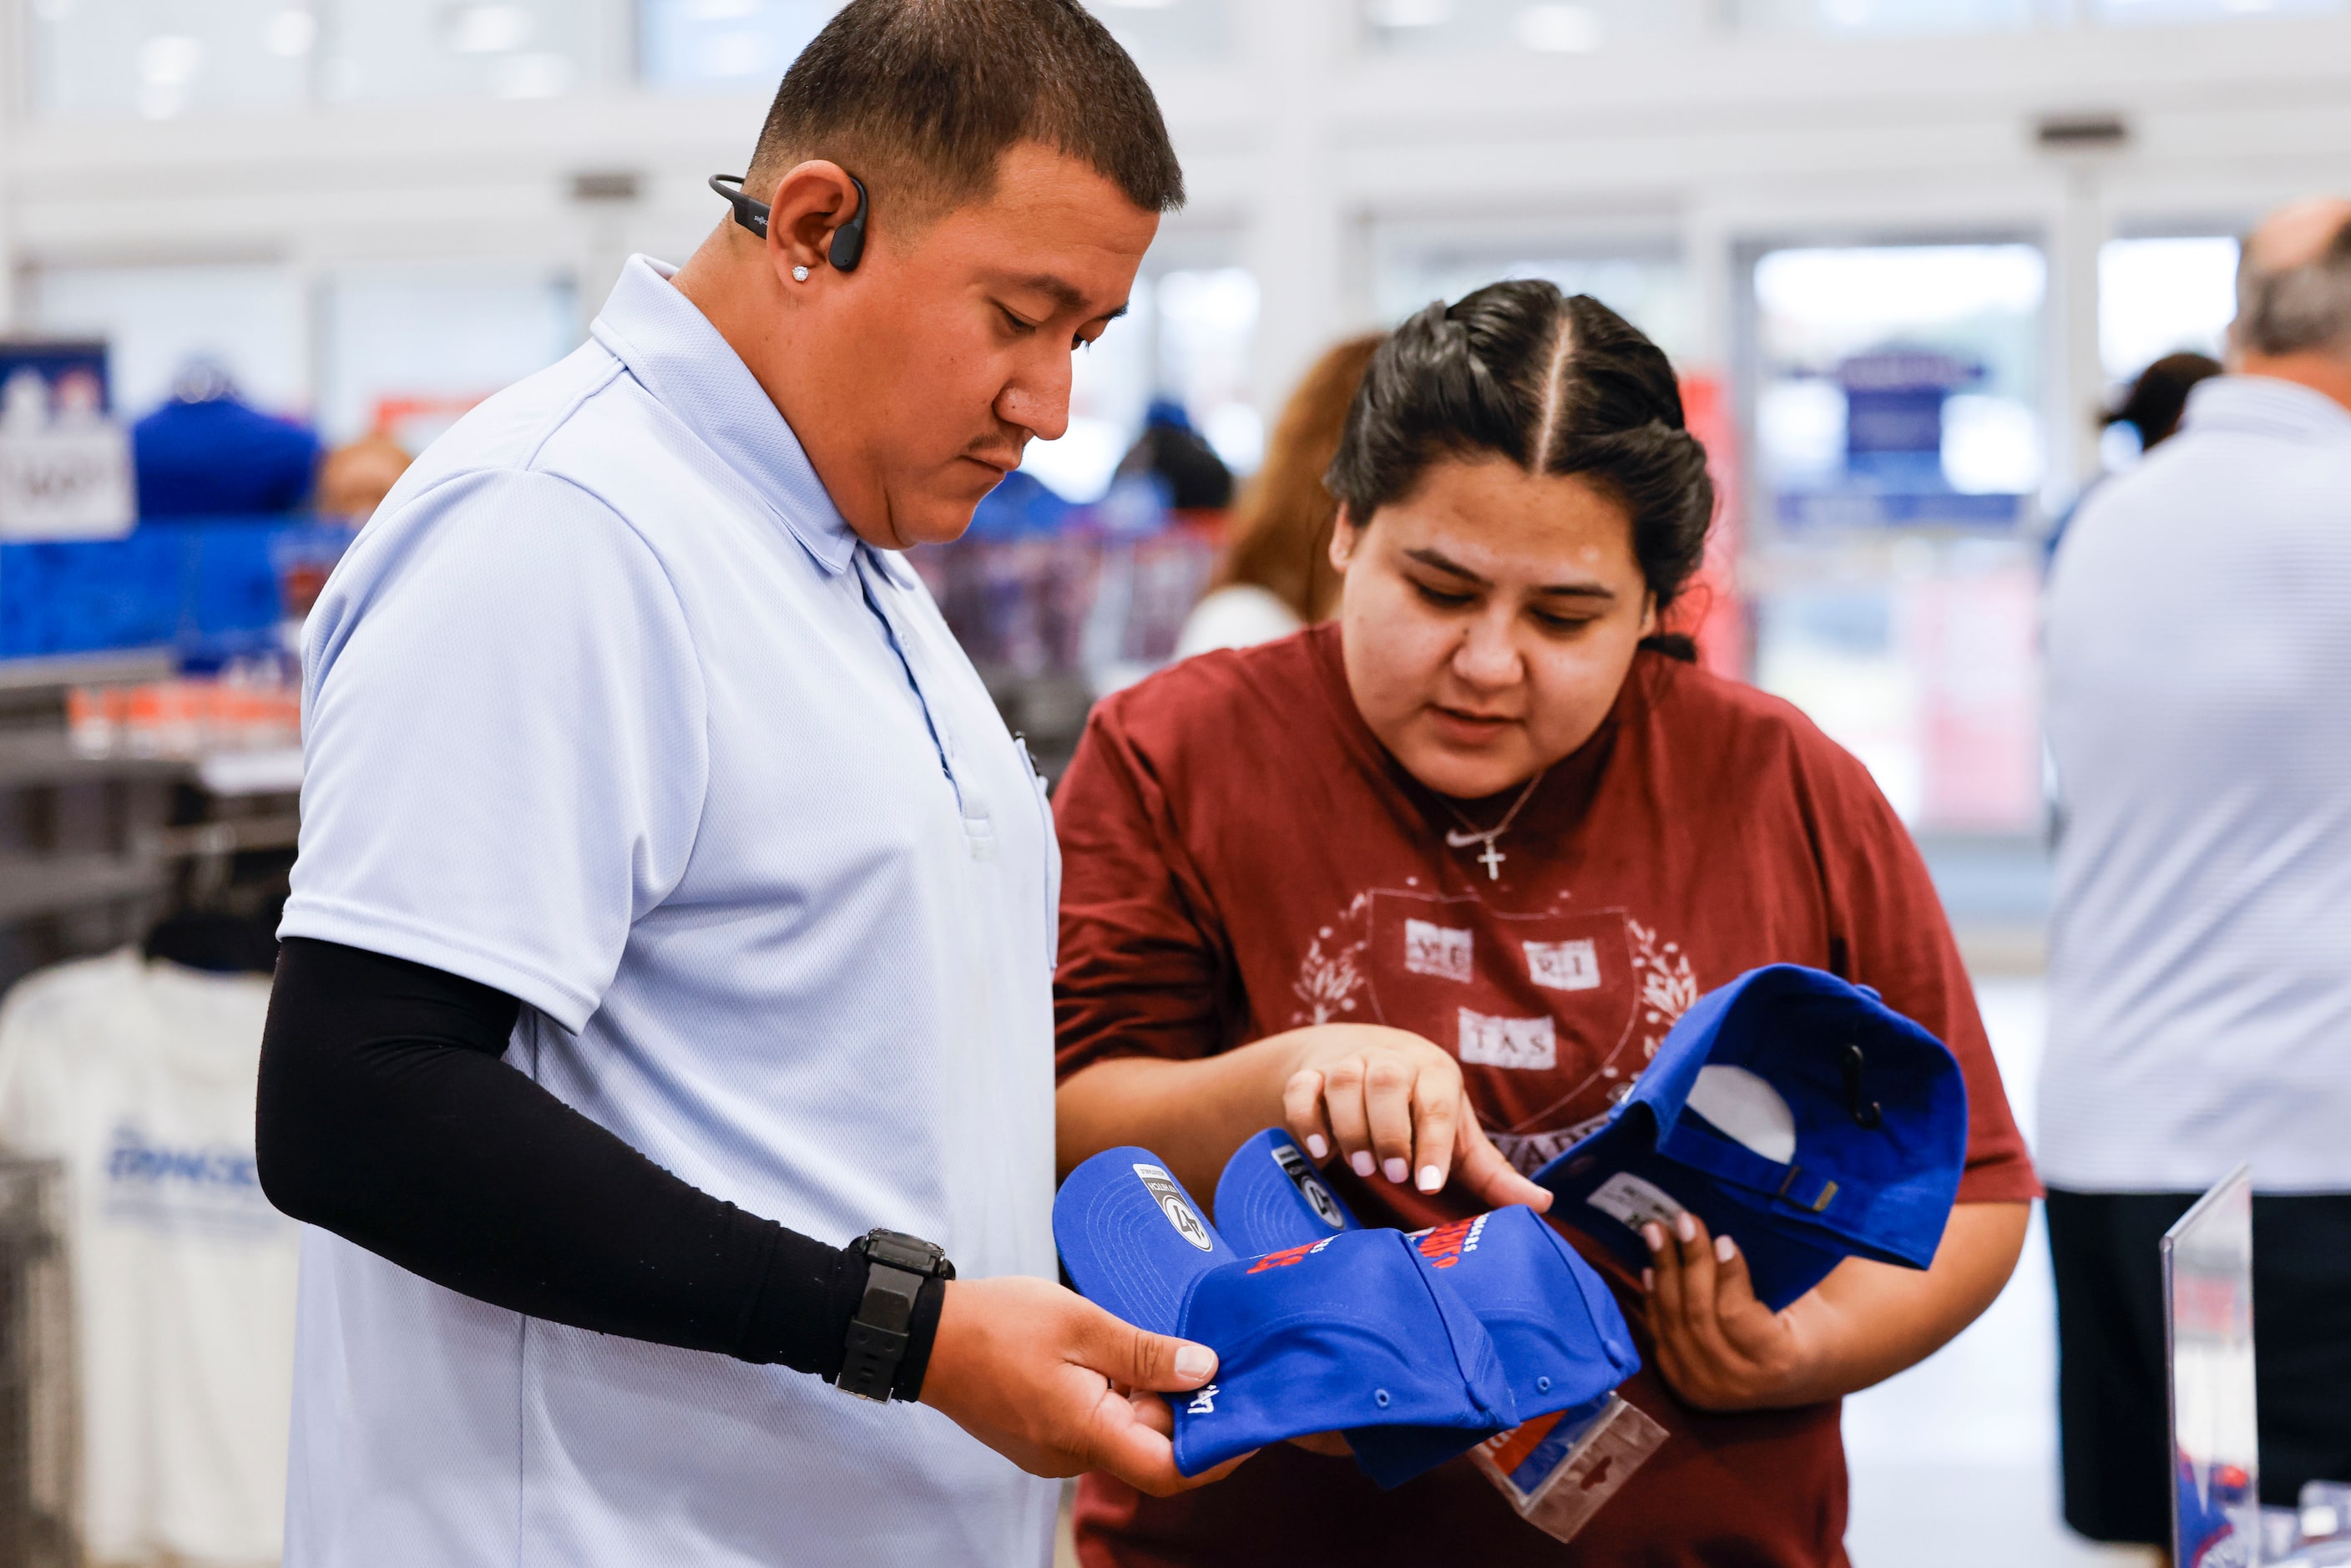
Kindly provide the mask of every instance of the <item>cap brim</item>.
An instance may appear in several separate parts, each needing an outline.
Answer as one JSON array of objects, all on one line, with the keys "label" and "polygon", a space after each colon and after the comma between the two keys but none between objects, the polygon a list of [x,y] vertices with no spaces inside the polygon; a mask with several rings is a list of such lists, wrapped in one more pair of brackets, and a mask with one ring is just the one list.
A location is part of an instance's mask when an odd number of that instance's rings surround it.
[{"label": "cap brim", "polygon": [[1218,1230],[1241,1256],[1255,1257],[1363,1228],[1284,1130],[1271,1127],[1245,1141],[1228,1160],[1217,1187],[1215,1218]]},{"label": "cap brim", "polygon": [[1184,1189],[1148,1150],[1126,1145],[1094,1155],[1072,1171],[1055,1197],[1053,1231],[1066,1270],[1080,1293],[1127,1322],[1158,1333],[1176,1333],[1186,1291],[1202,1273],[1240,1260]]}]

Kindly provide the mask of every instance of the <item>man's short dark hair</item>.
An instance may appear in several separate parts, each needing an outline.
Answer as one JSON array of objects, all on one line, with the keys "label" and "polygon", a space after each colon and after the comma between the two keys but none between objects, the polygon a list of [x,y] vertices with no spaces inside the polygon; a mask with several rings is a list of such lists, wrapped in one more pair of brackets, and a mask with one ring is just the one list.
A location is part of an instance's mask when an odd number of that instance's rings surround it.
[{"label": "man's short dark hair", "polygon": [[747,185],[764,200],[789,168],[809,159],[829,158],[865,182],[879,213],[927,217],[992,194],[1001,157],[1019,141],[1039,141],[1090,164],[1144,212],[1166,212],[1184,203],[1183,176],[1155,98],[1131,57],[1077,0],[851,0],[825,26],[789,69],[776,96],[754,153]]}]

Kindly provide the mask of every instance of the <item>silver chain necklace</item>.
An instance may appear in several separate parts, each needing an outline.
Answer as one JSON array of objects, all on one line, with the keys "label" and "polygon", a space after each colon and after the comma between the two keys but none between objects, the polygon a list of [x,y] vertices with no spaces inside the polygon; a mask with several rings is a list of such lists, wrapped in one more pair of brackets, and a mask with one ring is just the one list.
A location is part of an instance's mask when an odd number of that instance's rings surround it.
[{"label": "silver chain necklace", "polygon": [[1476,844],[1483,846],[1483,852],[1475,858],[1487,868],[1490,881],[1499,881],[1500,867],[1508,856],[1497,847],[1496,841],[1510,826],[1548,772],[1547,766],[1534,775],[1498,824],[1489,830],[1480,830],[1448,797],[1439,797],[1447,809],[1464,825],[1461,831],[1447,831],[1445,840],[1449,847],[1458,849]]}]

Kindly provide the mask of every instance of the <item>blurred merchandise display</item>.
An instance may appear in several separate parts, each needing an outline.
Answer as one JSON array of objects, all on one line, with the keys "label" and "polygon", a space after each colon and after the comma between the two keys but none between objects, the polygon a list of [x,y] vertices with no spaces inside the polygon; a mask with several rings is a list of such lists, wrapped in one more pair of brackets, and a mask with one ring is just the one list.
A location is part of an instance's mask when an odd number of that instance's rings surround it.
[{"label": "blurred merchandise display", "polygon": [[256,1178],[253,1107],[270,984],[266,974],[207,972],[124,949],[58,966],[21,980],[0,1005],[0,1142],[15,1154],[55,1162],[61,1179],[62,1245],[70,1265],[77,1415],[83,1451],[79,1510],[90,1560],[101,1563],[262,1563],[277,1559],[282,1533],[299,1228],[270,1207]]},{"label": "blurred merchandise display", "polygon": [[70,1277],[66,1250],[66,1195],[63,1168],[54,1160],[0,1156],[0,1561],[16,1568],[79,1568],[84,1561],[78,1525],[81,1466]]},{"label": "blurred merchandise display", "polygon": [[0,341],[0,540],[113,538],[129,531],[133,520],[131,450],[123,431],[110,413],[105,345],[100,341]]},{"label": "blurred merchandise display", "polygon": [[216,675],[125,685],[75,687],[68,695],[68,728],[74,750],[81,756],[193,758],[219,752],[295,748],[300,745],[300,693],[298,672],[290,658],[235,661]]},{"label": "blurred merchandise display", "polygon": [[284,522],[275,518],[141,529],[120,540],[0,544],[0,661],[141,648],[166,648],[194,668],[214,667],[229,659],[286,648],[289,625],[306,612],[332,565],[355,532],[340,525]]}]

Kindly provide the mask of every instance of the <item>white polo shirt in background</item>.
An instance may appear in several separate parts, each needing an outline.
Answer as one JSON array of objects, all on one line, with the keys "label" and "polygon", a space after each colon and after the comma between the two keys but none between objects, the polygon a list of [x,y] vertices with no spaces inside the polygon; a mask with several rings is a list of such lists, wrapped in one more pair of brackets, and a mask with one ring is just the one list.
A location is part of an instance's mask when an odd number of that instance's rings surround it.
[{"label": "white polo shirt in background", "polygon": [[[804,1233],[840,1244],[879,1224],[938,1240],[966,1276],[1054,1273],[1050,968],[1060,867],[1042,787],[911,570],[857,540],[755,378],[656,263],[633,257],[581,350],[471,413],[408,471],[336,571],[308,623],[302,841],[283,931],[412,959],[498,988],[525,1004],[506,1060],[686,1182]],[[288,1568],[641,1568],[716,1564],[1042,1563],[1058,1490],[1023,1475],[928,1407],[861,1403],[807,1375],[529,1320],[442,1289],[329,1233],[305,1237],[288,1509]]]},{"label": "white polo shirt in background", "polygon": [[2035,1163],[2050,1186],[2077,1192],[2199,1192],[2246,1159],[2262,1191],[2351,1193],[2351,412],[2312,389],[2276,379],[2229,375],[2194,388],[2180,433],[2090,498],[2059,549],[2046,607],[2047,728],[2062,808],[2051,952],[2051,1018]]}]

